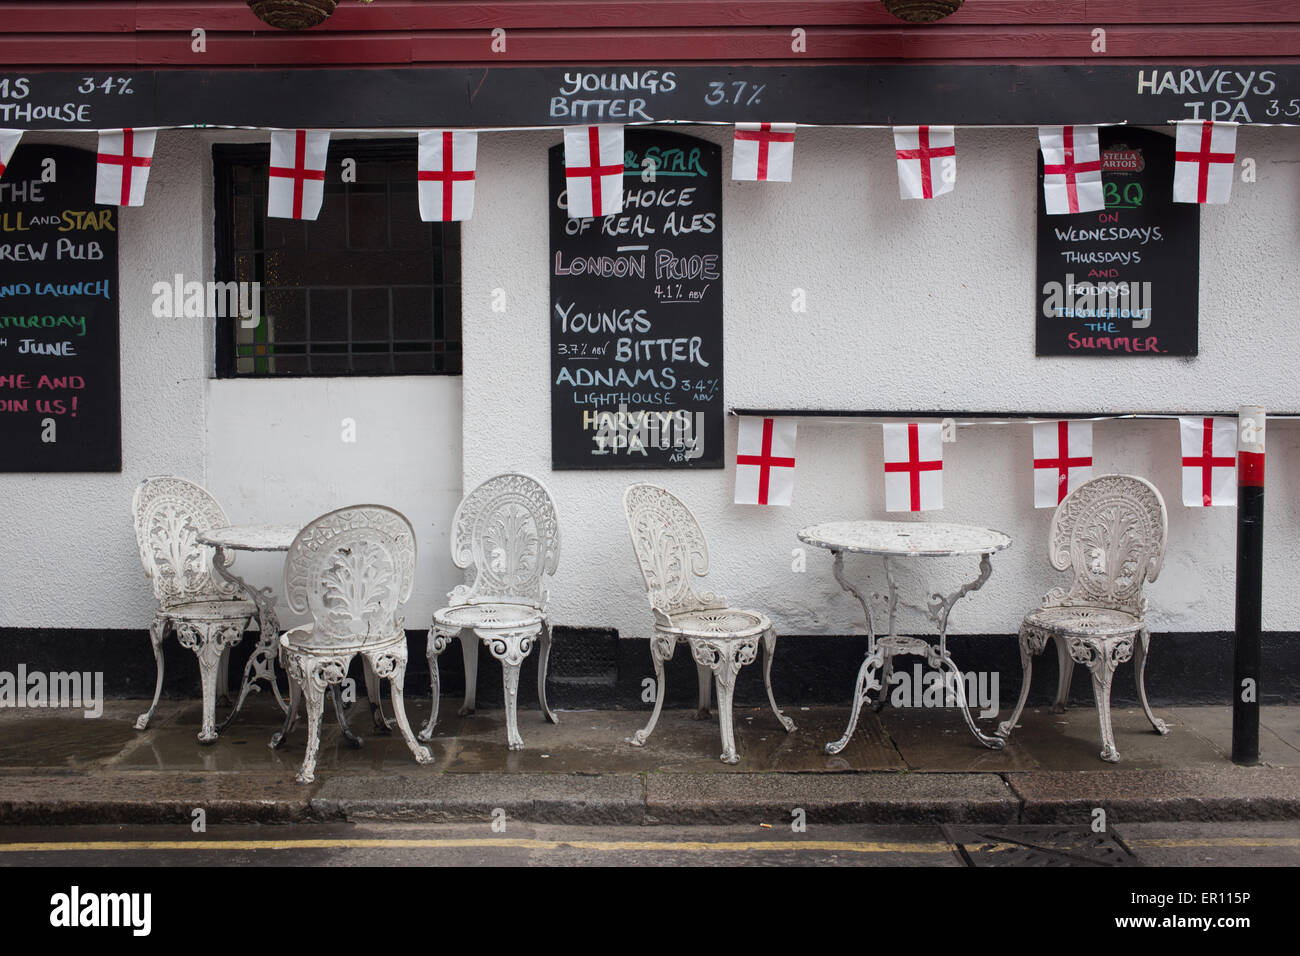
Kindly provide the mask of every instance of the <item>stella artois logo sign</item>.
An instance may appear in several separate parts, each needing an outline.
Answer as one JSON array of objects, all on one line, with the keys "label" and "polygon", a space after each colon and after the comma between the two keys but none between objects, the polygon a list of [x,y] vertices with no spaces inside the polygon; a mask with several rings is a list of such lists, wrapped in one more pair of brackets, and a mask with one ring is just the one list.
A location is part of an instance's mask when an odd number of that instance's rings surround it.
[{"label": "stella artois logo sign", "polygon": [[1132,174],[1141,172],[1145,167],[1145,162],[1141,148],[1130,148],[1124,144],[1117,144],[1114,148],[1102,150],[1102,171],[1108,173],[1127,173]]}]

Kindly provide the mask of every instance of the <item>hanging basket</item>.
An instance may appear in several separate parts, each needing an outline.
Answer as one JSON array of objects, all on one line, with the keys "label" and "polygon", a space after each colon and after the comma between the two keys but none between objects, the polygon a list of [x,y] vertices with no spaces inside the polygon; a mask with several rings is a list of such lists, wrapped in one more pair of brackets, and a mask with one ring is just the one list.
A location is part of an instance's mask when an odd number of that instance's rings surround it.
[{"label": "hanging basket", "polygon": [[948,16],[955,12],[961,7],[963,0],[881,0],[887,11],[896,17],[907,22],[922,23],[933,22]]},{"label": "hanging basket", "polygon": [[318,25],[326,20],[334,11],[337,5],[337,0],[247,0],[248,5],[256,17],[275,28],[287,30],[304,30]]}]

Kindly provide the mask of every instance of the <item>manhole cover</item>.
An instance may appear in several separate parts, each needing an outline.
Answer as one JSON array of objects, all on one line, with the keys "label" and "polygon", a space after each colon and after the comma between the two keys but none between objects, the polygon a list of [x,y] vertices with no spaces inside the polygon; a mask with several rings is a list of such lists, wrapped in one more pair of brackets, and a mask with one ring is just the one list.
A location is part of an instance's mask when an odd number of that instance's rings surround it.
[{"label": "manhole cover", "polygon": [[945,827],[946,834],[968,865],[975,867],[1095,867],[1140,866],[1140,862],[1115,833],[1096,833],[1086,826],[1072,827],[1050,826],[990,826],[986,827]]}]

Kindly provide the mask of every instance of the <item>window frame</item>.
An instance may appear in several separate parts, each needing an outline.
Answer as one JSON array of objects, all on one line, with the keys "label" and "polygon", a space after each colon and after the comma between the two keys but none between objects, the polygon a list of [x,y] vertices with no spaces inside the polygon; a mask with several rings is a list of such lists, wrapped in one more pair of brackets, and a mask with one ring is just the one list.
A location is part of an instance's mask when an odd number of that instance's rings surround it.
[{"label": "window frame", "polygon": [[[214,281],[223,282],[236,280],[234,240],[235,167],[239,165],[269,166],[269,142],[257,143],[216,143],[212,144],[214,225]],[[260,381],[327,378],[463,376],[463,334],[458,340],[456,370],[400,371],[322,371],[267,374],[238,372],[235,319],[215,319],[214,365],[216,378]],[[337,140],[331,137],[330,159],[337,147],[346,146],[348,157],[417,162],[417,142],[412,138]],[[461,257],[461,223],[427,222],[426,226],[434,233],[441,226],[443,235],[432,235],[431,245],[445,258],[448,250],[447,231],[454,230],[456,256]],[[463,319],[461,296],[463,275],[458,261],[455,303],[458,321]],[[264,284],[263,256],[257,256],[254,280]],[[348,342],[348,354],[365,354],[351,352],[352,343]],[[447,303],[444,284],[444,310]],[[411,202],[418,201],[413,192]],[[431,346],[438,341],[430,337]],[[444,312],[444,328],[448,315]]]}]

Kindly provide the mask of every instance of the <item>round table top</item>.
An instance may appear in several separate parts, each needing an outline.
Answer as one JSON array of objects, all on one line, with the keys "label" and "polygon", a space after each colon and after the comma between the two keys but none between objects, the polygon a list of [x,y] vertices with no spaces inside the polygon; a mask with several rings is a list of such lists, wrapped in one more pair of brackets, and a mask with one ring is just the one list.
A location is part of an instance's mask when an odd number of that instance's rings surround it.
[{"label": "round table top", "polygon": [[799,539],[811,545],[835,551],[892,556],[954,556],[993,553],[1011,546],[1011,538],[1002,532],[982,527],[935,522],[852,520],[830,522],[804,528],[798,532]]},{"label": "round table top", "polygon": [[301,529],[296,525],[232,525],[226,527],[210,529],[201,533],[196,537],[198,542],[205,545],[243,551],[287,551]]}]

